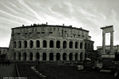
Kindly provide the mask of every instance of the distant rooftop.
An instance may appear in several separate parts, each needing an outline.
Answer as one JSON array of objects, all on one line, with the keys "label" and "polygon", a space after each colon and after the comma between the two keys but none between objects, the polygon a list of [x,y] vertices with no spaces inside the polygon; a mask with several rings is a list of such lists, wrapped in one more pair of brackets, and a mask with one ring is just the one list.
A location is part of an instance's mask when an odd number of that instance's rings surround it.
[{"label": "distant rooftop", "polygon": [[8,49],[10,47],[0,47],[0,49]]},{"label": "distant rooftop", "polygon": [[111,26],[101,27],[101,29],[112,28],[113,26],[114,25],[109,25]]},{"label": "distant rooftop", "polygon": [[50,27],[48,26],[52,27],[56,27],[69,28],[81,30],[88,32],[90,31],[80,28],[74,27],[72,27],[72,25],[67,26],[63,24],[64,25],[48,25],[48,23],[44,24],[39,24],[27,25],[28,26],[23,25],[19,27],[11,28],[14,29],[26,28],[39,27]]}]

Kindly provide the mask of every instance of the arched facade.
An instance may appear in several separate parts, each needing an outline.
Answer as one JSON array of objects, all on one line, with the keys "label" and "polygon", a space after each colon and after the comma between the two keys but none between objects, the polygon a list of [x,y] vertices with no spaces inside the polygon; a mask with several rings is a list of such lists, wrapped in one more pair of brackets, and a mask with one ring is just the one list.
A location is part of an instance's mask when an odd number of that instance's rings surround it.
[{"label": "arched facade", "polygon": [[[37,26],[31,27],[33,26],[23,27],[17,27],[12,29],[12,34],[13,36],[11,38],[9,54],[9,58],[13,60],[22,61],[75,61],[73,62],[83,60],[85,59],[85,51],[86,53],[85,46],[85,39],[89,40],[91,43],[90,45],[93,44],[91,40],[90,41],[90,36],[88,34],[89,31],[83,29],[70,27],[66,26],[59,26],[39,25],[36,27]],[[14,50],[14,54],[13,52]],[[21,34],[18,34],[19,33]]]}]

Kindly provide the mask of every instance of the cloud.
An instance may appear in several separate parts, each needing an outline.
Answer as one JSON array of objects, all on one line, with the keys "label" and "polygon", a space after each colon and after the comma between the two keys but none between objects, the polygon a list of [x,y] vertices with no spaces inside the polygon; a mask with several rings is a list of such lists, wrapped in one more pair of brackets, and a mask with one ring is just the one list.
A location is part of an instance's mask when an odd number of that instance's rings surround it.
[{"label": "cloud", "polygon": [[22,20],[28,23],[32,23],[30,21],[26,19],[19,16],[15,16],[15,15],[9,13],[2,10],[0,10],[0,14],[1,12],[2,14],[10,17],[15,18],[19,20]]},{"label": "cloud", "polygon": [[[118,7],[119,7],[118,3],[119,1],[117,0],[0,0],[3,3],[0,3],[0,30],[4,29],[5,31],[7,28],[16,27],[23,24],[28,25],[35,23],[43,23],[47,21],[50,24],[59,24],[72,25],[75,27],[81,27],[90,31],[90,35],[92,36],[92,40],[96,41],[95,42],[95,47],[102,44],[101,39],[101,31],[100,27],[101,27],[112,24],[114,25],[115,33],[115,39],[116,43],[119,43],[118,39],[119,37],[118,33],[119,25],[118,20],[119,22],[119,12]],[[9,35],[10,31],[5,33],[8,35],[9,36]],[[2,35],[3,39],[6,39],[6,37]],[[4,33],[4,32],[1,31],[0,33]],[[10,37],[8,37],[9,40]]]},{"label": "cloud", "polygon": [[31,12],[36,16],[37,20],[42,21],[44,19],[40,19],[41,17],[36,13],[38,12],[36,12],[28,5],[23,1],[25,0],[19,0],[17,1],[21,4]]}]

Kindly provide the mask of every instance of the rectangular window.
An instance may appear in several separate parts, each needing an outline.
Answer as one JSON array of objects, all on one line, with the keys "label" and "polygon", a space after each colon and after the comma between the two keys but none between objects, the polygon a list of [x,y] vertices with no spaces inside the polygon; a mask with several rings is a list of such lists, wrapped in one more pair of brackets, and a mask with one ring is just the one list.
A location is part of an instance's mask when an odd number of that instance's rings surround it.
[{"label": "rectangular window", "polygon": [[20,35],[20,33],[16,33],[19,35]]},{"label": "rectangular window", "polygon": [[41,32],[43,34],[46,32]]},{"label": "rectangular window", "polygon": [[52,34],[52,32],[49,32],[49,34]]},{"label": "rectangular window", "polygon": [[37,34],[40,34],[40,32],[37,32]]},{"label": "rectangular window", "polygon": [[26,36],[28,33],[25,33]]}]

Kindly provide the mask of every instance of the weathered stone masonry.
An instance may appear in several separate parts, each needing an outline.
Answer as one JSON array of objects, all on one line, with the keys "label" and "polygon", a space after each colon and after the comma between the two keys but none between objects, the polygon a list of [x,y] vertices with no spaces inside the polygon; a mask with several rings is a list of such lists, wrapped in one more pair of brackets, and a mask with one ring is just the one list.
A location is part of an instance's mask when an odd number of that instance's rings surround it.
[{"label": "weathered stone masonry", "polygon": [[[76,28],[71,26],[57,25],[51,25],[43,24],[39,25],[33,24],[35,25],[28,26],[24,26],[24,25],[21,27],[12,28],[11,40],[10,42],[8,58],[14,61],[77,61],[84,60],[85,58],[86,48],[93,50],[93,40],[92,42],[90,38],[92,38],[88,35],[89,33],[90,32],[81,28]],[[85,40],[89,40],[88,41],[86,44]]]}]

